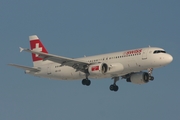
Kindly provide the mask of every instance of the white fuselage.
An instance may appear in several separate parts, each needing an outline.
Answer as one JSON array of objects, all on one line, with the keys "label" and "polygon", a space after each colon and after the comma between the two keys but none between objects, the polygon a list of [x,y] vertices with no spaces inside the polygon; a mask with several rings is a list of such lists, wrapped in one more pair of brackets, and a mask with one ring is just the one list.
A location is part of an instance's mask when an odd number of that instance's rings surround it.
[{"label": "white fuselage", "polygon": [[[87,77],[92,78],[105,78],[121,76],[125,75],[129,73],[143,71],[143,70],[147,70],[149,68],[156,68],[164,66],[168,64],[172,61],[172,56],[169,54],[161,52],[157,53],[153,52],[157,50],[161,51],[165,51],[161,48],[149,47],[145,48],[143,48],[118,52],[93,56],[80,58],[75,59],[78,60],[88,62],[93,64],[98,63],[104,63],[108,64],[109,68],[108,67],[108,72],[104,74],[95,75],[91,74]],[[67,80],[84,79],[86,76],[84,72],[78,71],[72,67],[66,66],[61,66],[61,64],[52,62],[51,61],[47,61],[46,63],[38,67],[42,70],[41,71],[34,73],[28,73],[36,76],[62,80]],[[140,50],[142,51],[137,51]]]}]

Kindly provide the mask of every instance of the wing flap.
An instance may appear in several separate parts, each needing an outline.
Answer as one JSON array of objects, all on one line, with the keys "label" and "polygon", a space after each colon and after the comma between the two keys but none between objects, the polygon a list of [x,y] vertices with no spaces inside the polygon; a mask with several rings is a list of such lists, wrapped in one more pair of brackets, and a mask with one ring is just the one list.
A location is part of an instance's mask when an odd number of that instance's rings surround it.
[{"label": "wing flap", "polygon": [[20,68],[24,70],[28,70],[32,72],[36,72],[40,71],[40,69],[31,67],[24,66],[15,64],[7,64],[14,67]]}]

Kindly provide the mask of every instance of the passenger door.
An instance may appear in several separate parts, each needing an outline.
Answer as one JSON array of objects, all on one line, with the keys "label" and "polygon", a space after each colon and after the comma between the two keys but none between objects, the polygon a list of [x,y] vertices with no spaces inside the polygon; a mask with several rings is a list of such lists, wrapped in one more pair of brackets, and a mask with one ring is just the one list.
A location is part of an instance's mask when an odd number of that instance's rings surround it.
[{"label": "passenger door", "polygon": [[51,75],[51,65],[50,63],[47,67],[47,74],[50,75]]},{"label": "passenger door", "polygon": [[142,54],[142,60],[146,60],[147,58],[147,54],[149,49],[148,48],[144,48],[146,49],[143,49]]}]

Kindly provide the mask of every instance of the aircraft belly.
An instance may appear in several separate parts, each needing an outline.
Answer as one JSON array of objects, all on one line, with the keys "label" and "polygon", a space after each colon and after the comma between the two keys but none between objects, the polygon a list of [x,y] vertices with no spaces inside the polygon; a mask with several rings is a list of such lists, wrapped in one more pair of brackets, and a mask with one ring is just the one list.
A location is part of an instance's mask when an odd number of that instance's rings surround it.
[{"label": "aircraft belly", "polygon": [[80,73],[80,71],[76,71],[74,68],[66,66],[62,66],[64,67],[60,67],[58,68],[53,70],[53,72],[52,77],[58,79],[65,80],[69,80],[80,79],[81,78]]},{"label": "aircraft belly", "polygon": [[35,76],[47,78],[51,78],[51,76],[52,75],[48,74],[47,69],[47,67],[39,67],[42,69],[40,71],[33,74]]}]

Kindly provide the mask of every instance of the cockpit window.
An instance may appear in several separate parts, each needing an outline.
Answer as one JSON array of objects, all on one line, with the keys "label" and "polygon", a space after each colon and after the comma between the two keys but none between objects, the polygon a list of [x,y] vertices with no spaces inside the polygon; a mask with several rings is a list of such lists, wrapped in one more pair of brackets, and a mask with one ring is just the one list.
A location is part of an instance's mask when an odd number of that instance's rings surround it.
[{"label": "cockpit window", "polygon": [[160,50],[156,50],[152,53],[156,54],[159,53],[166,53],[166,51]]}]

